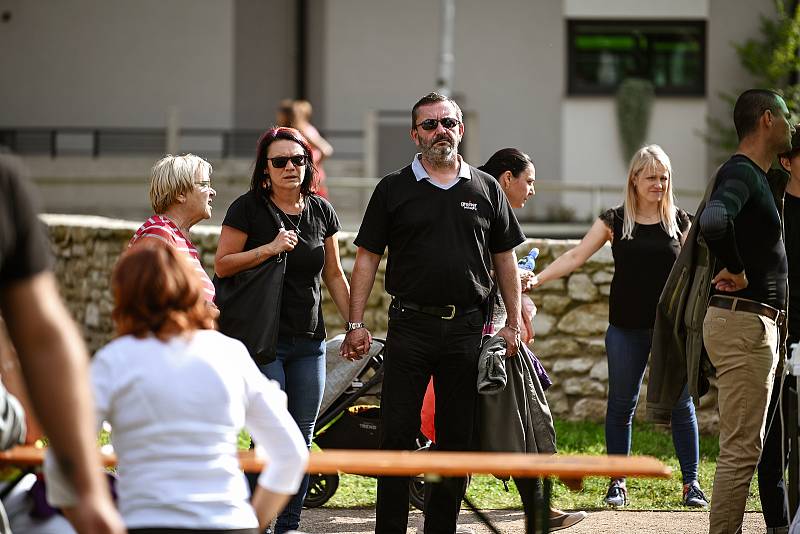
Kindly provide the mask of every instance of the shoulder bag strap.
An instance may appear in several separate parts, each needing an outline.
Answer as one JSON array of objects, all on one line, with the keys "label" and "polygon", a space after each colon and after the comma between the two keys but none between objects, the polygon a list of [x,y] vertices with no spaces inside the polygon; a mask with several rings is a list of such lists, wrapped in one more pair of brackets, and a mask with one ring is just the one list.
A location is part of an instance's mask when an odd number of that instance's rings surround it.
[{"label": "shoulder bag strap", "polygon": [[[267,198],[266,203],[266,207],[273,217],[279,230],[285,228],[283,221],[279,215],[276,208],[271,200]],[[276,261],[279,262],[283,261],[286,257],[286,252],[284,251],[277,256]]]}]

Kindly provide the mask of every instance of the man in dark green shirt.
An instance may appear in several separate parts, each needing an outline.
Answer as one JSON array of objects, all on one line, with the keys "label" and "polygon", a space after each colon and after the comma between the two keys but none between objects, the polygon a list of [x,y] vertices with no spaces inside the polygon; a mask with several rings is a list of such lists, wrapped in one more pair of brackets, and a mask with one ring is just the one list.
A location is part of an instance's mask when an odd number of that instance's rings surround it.
[{"label": "man in dark green shirt", "polygon": [[750,483],[763,446],[766,413],[778,360],[779,326],[785,316],[787,293],[787,262],[779,211],[765,175],[778,154],[789,150],[794,129],[784,100],[774,92],[763,90],[749,90],[740,95],[734,109],[734,121],[739,139],[738,151],[718,171],[715,189],[699,219],[700,231],[716,261],[719,270],[712,280],[712,294],[703,324],[703,339],[710,360],[716,369],[720,423],[720,450],[714,482],[709,533],[741,533],[744,509]]}]

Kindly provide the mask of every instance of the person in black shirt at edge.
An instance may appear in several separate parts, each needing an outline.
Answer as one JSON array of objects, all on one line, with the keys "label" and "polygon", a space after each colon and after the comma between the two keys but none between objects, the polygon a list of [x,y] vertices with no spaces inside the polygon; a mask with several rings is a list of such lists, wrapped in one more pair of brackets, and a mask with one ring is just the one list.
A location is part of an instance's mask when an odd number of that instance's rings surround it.
[{"label": "person in black shirt at edge", "polygon": [[[631,160],[626,182],[624,203],[601,214],[579,245],[557,258],[537,276],[534,287],[567,275],[582,265],[607,242],[611,242],[615,269],[609,297],[609,324],[605,340],[608,363],[608,399],[605,426],[606,449],[608,454],[630,454],[633,419],[650,353],[657,301],[689,231],[690,221],[688,213],[676,206],[673,196],[671,160],[659,145],[648,145],[638,150]],[[698,483],[699,437],[694,405],[688,393],[688,386],[684,386],[682,393],[672,409],[672,436],[681,469],[683,483],[682,504],[692,507],[704,507],[709,504]],[[604,501],[607,505],[617,507],[629,504],[625,478],[611,479]]]},{"label": "person in black shirt at edge", "polygon": [[[441,450],[469,450],[473,447],[478,355],[485,316],[485,302],[491,290],[490,268],[494,265],[500,290],[508,312],[508,323],[497,333],[507,341],[509,356],[516,353],[520,333],[519,318],[520,286],[514,250],[525,238],[504,194],[495,179],[467,164],[457,152],[464,130],[461,110],[451,98],[432,92],[413,105],[410,136],[420,150],[411,164],[383,178],[374,190],[355,242],[358,248],[351,280],[350,321],[341,350],[342,357],[353,359],[364,357],[370,346],[370,334],[363,322],[363,312],[384,250],[388,247],[385,288],[394,298],[390,306],[381,405],[381,449],[411,450],[420,427],[420,410],[428,381],[433,375],[436,406],[437,447]],[[377,533],[406,533],[408,518],[408,477],[378,477],[376,528]],[[453,534],[466,484],[466,477],[447,478],[432,487],[424,529],[426,533]]]},{"label": "person in black shirt at edge", "polygon": [[78,504],[63,511],[78,532],[91,532],[101,534],[122,534],[125,528],[112,500],[103,472],[96,444],[97,433],[94,429],[94,404],[89,383],[88,355],[79,331],[59,296],[56,280],[52,272],[48,238],[37,216],[34,201],[17,162],[8,156],[0,156],[0,310],[8,328],[9,335],[19,357],[25,381],[38,417],[54,451],[74,486],[78,496]]},{"label": "person in black shirt at edge", "polygon": [[[768,534],[782,534],[788,532],[790,514],[787,507],[784,471],[789,454],[789,440],[783,427],[791,412],[790,405],[796,405],[796,377],[790,374],[776,372],[767,415],[766,432],[762,454],[757,467],[760,500]],[[783,208],[784,235],[788,270],[789,293],[787,326],[788,332],[786,347],[790,351],[793,344],[800,342],[800,132],[795,132],[792,138],[792,150],[778,155],[782,169],[771,169],[767,175],[769,182],[786,183]]]},{"label": "person in black shirt at edge", "polygon": [[778,94],[765,90],[749,90],[739,95],[734,108],[734,122],[739,140],[737,152],[718,170],[715,187],[698,221],[701,233],[715,259],[717,272],[712,280],[712,293],[703,323],[703,340],[710,361],[716,369],[719,416],[719,453],[713,489],[709,532],[713,534],[741,532],[744,510],[751,480],[762,450],[768,402],[779,358],[779,328],[784,318],[787,296],[787,262],[779,211],[765,174],[778,154],[789,151],[794,130],[786,104]]}]

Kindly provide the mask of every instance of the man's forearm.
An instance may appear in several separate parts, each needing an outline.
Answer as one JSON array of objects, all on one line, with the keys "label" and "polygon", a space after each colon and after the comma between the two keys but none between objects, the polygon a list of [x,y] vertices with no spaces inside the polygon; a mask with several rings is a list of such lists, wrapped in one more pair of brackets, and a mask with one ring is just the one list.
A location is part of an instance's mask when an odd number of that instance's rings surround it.
[{"label": "man's forearm", "polygon": [[372,288],[374,284],[376,273],[380,262],[381,256],[378,255],[359,247],[357,251],[356,257],[350,281],[350,294],[349,317],[349,322],[362,322],[364,311]]},{"label": "man's forearm", "polygon": [[103,482],[96,441],[95,417],[88,375],[88,355],[75,325],[58,297],[54,279],[48,272],[12,285],[4,290],[0,302],[12,341],[17,349],[22,370],[34,409],[66,474],[74,484],[79,496],[101,489]]},{"label": "man's forearm", "polygon": [[507,324],[512,327],[518,329],[520,326],[519,322],[520,316],[520,303],[521,287],[516,265],[516,256],[513,249],[506,252],[494,254],[493,257],[497,281],[507,314]]}]

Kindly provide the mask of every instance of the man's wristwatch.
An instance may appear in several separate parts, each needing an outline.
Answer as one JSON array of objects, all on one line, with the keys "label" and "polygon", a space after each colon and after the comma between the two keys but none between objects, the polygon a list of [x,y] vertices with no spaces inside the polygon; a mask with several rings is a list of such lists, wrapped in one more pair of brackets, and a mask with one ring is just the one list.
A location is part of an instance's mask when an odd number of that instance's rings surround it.
[{"label": "man's wristwatch", "polygon": [[362,328],[366,328],[366,324],[363,322],[347,322],[345,326],[345,328],[346,332],[350,332],[354,330]]}]

